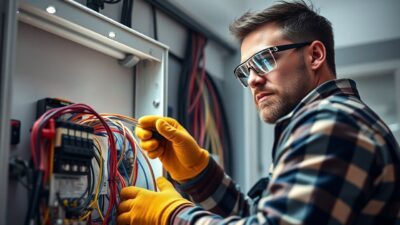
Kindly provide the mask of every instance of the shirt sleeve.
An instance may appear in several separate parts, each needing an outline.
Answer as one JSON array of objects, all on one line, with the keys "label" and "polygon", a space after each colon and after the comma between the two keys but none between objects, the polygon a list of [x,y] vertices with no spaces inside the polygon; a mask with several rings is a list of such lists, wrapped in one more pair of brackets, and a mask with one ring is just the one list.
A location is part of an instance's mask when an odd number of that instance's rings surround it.
[{"label": "shirt sleeve", "polygon": [[177,186],[179,189],[189,195],[192,201],[198,204],[204,209],[221,216],[224,217],[232,215],[247,216],[249,213],[249,201],[244,194],[240,192],[239,188],[215,161],[210,157],[209,163],[206,169],[199,175],[193,179],[185,183]]},{"label": "shirt sleeve", "polygon": [[186,208],[179,212],[175,218],[173,224],[282,224],[350,224],[355,221],[356,217],[368,200],[374,186],[372,177],[377,173],[375,154],[377,146],[372,132],[355,121],[346,114],[338,112],[319,112],[315,114],[310,114],[302,118],[294,128],[290,130],[290,136],[278,147],[274,161],[276,166],[273,172],[271,181],[267,189],[268,194],[259,201],[256,214],[244,217],[240,215],[225,217],[219,216],[198,207]]}]

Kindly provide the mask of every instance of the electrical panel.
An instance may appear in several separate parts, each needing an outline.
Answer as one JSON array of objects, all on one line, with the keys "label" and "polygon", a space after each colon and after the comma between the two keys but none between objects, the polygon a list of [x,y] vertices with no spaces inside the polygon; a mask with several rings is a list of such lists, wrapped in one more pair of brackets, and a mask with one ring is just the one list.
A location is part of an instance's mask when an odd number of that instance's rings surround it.
[{"label": "electrical panel", "polygon": [[0,179],[8,184],[7,191],[0,190],[1,199],[7,199],[0,208],[1,224],[22,224],[115,224],[116,212],[121,188],[132,185],[156,191],[155,178],[162,175],[162,166],[158,160],[152,160],[141,150],[134,133],[134,129],[140,116],[148,114],[167,115],[167,79],[168,47],[114,21],[74,1],[54,0],[22,0],[17,7],[16,20],[18,38],[12,44],[16,46],[15,72],[11,75],[12,81],[2,79],[2,82],[10,82],[10,87],[2,87],[8,101],[1,102],[1,106],[11,108],[7,118],[12,119],[7,125],[1,124],[9,130],[11,139],[7,144],[9,172],[0,171]]},{"label": "electrical panel", "polygon": [[[44,224],[87,224],[94,223],[111,224],[115,223],[117,205],[119,200],[118,196],[121,189],[127,186],[139,186],[156,191],[155,178],[153,167],[146,155],[140,148],[133,131],[138,122],[135,118],[117,114],[107,113],[98,113],[89,106],[84,104],[75,104],[50,98],[46,98],[38,101],[37,107],[47,109],[43,114],[39,115],[32,128],[30,135],[32,165],[26,168],[24,174],[35,174],[27,184],[31,186],[29,191],[30,198],[27,216],[25,220],[25,224],[39,223]],[[16,179],[21,179],[21,175]]]}]

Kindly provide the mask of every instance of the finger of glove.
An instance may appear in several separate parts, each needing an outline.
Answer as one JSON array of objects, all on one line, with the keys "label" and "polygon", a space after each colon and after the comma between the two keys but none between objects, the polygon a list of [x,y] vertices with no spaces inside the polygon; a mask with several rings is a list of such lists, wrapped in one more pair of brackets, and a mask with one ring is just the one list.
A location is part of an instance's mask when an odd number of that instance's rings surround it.
[{"label": "finger of glove", "polygon": [[140,139],[142,140],[146,140],[150,139],[153,135],[153,132],[150,130],[144,129],[141,127],[136,126],[135,131],[136,136]]},{"label": "finger of glove", "polygon": [[164,148],[159,148],[153,151],[149,151],[147,154],[149,158],[154,159],[160,157],[164,152]]},{"label": "finger of glove", "polygon": [[187,140],[191,137],[189,134],[184,131],[179,130],[175,127],[166,121],[167,120],[160,119],[156,121],[156,127],[160,134],[170,141],[175,142],[173,143],[179,144]]},{"label": "finger of glove", "polygon": [[155,127],[155,124],[158,119],[163,118],[162,116],[152,115],[146,115],[148,116],[144,116],[140,118],[139,117],[138,123],[139,123],[141,127],[148,128]]},{"label": "finger of glove", "polygon": [[134,200],[135,199],[126,199],[128,200],[121,201],[118,207],[118,212],[119,214],[127,212],[131,210],[133,206]]},{"label": "finger of glove", "polygon": [[122,189],[120,193],[120,197],[122,200],[129,199],[134,199],[141,191],[145,191],[145,189],[137,187],[131,186],[130,187],[126,187]]},{"label": "finger of glove", "polygon": [[140,147],[144,150],[150,152],[156,150],[159,146],[159,141],[155,139],[149,139],[151,140],[141,141],[140,143]]},{"label": "finger of glove", "polygon": [[160,191],[164,191],[172,189],[174,189],[173,185],[164,177],[159,177],[158,179],[157,177],[156,183]]},{"label": "finger of glove", "polygon": [[132,213],[128,212],[124,212],[126,213],[120,214],[117,218],[117,224],[120,225],[129,225],[130,223],[131,216],[130,214]]}]

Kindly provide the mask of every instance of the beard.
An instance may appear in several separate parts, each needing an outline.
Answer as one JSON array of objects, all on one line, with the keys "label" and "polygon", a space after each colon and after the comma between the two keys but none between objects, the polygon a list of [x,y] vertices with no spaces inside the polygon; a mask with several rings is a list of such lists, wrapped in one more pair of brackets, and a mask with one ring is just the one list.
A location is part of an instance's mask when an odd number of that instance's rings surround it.
[{"label": "beard", "polygon": [[257,106],[259,113],[259,117],[265,122],[270,124],[274,124],[277,120],[290,113],[299,103],[303,98],[310,90],[310,83],[308,73],[305,66],[304,58],[300,58],[300,63],[295,70],[289,79],[292,79],[290,89],[286,89],[281,92],[276,91],[274,95],[269,99],[268,99]]}]

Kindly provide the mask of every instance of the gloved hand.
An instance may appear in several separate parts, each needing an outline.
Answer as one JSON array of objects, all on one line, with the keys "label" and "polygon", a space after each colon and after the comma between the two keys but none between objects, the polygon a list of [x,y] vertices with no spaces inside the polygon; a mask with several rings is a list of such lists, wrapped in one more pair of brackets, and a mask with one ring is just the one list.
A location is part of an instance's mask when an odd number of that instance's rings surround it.
[{"label": "gloved hand", "polygon": [[170,214],[171,216],[175,209],[182,205],[195,205],[182,197],[174,188],[170,182],[163,177],[161,177],[156,180],[160,192],[156,192],[137,187],[127,187],[122,189],[120,196],[122,201],[119,205],[118,210],[117,224],[120,225],[146,225],[150,224],[155,225],[164,225],[169,224]]},{"label": "gloved hand", "polygon": [[[148,152],[148,156],[153,159],[158,157],[161,161],[164,167],[170,174],[173,179],[179,182],[183,182],[194,177],[203,171],[207,167],[209,159],[208,151],[200,148],[194,139],[177,121],[171,118],[158,116],[144,116],[139,119],[139,126],[136,127],[135,131],[136,135],[141,141],[140,145],[142,149]],[[156,131],[165,138],[161,140],[153,137],[152,129]]]}]

